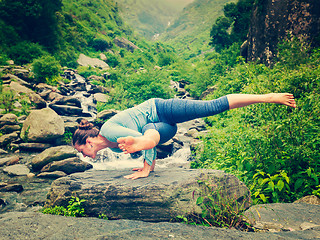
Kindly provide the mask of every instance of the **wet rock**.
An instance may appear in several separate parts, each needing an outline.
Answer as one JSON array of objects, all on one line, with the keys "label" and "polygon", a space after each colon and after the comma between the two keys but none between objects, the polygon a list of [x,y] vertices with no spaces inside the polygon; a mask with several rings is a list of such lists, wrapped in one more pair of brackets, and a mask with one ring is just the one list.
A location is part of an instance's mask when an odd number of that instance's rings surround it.
[{"label": "wet rock", "polygon": [[19,184],[14,184],[0,183],[0,192],[16,192],[18,193],[23,191],[23,186]]},{"label": "wet rock", "polygon": [[44,150],[49,148],[53,146],[51,144],[41,143],[20,143],[19,145],[19,149],[23,151],[32,151],[30,152],[34,151],[36,152],[40,151],[44,151]]},{"label": "wet rock", "polygon": [[56,100],[51,103],[51,104],[58,105],[62,105],[73,106],[81,108],[82,104],[81,106],[81,101],[77,98],[70,96],[66,96],[68,97],[63,97]]},{"label": "wet rock", "polygon": [[83,109],[75,106],[62,105],[50,104],[49,106],[57,113],[60,115],[69,116],[84,116]]},{"label": "wet rock", "polygon": [[21,138],[26,140],[30,142],[49,142],[57,139],[58,138],[63,136],[64,132],[64,123],[62,119],[56,112],[49,108],[45,108],[40,110],[33,110],[24,122],[21,132]]},{"label": "wet rock", "polygon": [[233,175],[227,174],[222,171],[199,169],[194,170],[180,169],[164,169],[151,174],[148,178],[138,179],[134,181],[123,178],[123,176],[128,174],[128,170],[104,171],[89,171],[82,173],[77,173],[55,180],[52,184],[50,192],[48,194],[48,206],[62,205],[67,202],[71,195],[76,195],[80,198],[86,200],[86,207],[87,213],[91,216],[98,216],[104,213],[108,218],[133,219],[147,221],[168,221],[178,215],[186,215],[194,212],[198,213],[202,211],[196,203],[197,196],[202,192],[203,185],[199,184],[198,180],[202,180],[214,185],[224,188],[223,195],[231,197],[237,196],[238,201],[246,208],[249,204],[249,189]]},{"label": "wet rock", "polygon": [[30,172],[29,168],[25,165],[21,164],[17,164],[15,165],[9,166],[3,169],[3,171],[7,173],[8,175],[13,176],[25,176],[29,174]]},{"label": "wet rock", "polygon": [[52,162],[61,160],[77,156],[77,152],[73,147],[65,145],[65,146],[52,147],[48,149],[47,149],[33,158],[31,164],[32,164],[32,168],[37,171],[41,169],[46,165]]},{"label": "wet rock", "polygon": [[3,127],[5,125],[16,125],[17,123],[17,116],[15,114],[9,113],[4,115],[0,118],[0,127]]},{"label": "wet rock", "polygon": [[78,172],[83,172],[93,167],[92,165],[86,162],[81,161],[78,157],[72,157],[74,158],[63,159],[65,160],[55,161],[50,163],[44,166],[41,170],[41,172],[48,172],[61,171],[67,174],[70,174]]},{"label": "wet rock", "polygon": [[43,178],[56,179],[58,178],[67,176],[67,174],[65,172],[61,171],[54,171],[52,172],[43,172],[37,175],[38,178]]}]

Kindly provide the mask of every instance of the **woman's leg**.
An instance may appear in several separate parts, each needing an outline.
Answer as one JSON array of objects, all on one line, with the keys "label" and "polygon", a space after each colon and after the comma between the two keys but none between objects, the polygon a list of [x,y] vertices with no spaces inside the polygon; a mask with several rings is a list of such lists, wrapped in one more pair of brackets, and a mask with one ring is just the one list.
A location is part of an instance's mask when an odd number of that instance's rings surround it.
[{"label": "woman's leg", "polygon": [[228,100],[229,104],[229,109],[231,109],[243,107],[253,104],[258,103],[272,103],[281,104],[295,108],[296,106],[295,100],[293,95],[288,93],[271,93],[269,94],[260,95],[248,94],[235,94],[227,95]]}]

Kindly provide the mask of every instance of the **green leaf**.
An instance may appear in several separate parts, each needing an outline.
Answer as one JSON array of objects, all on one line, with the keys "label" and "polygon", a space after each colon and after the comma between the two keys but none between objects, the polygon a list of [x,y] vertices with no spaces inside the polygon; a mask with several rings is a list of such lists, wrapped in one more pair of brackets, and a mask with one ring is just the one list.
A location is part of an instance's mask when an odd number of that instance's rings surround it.
[{"label": "green leaf", "polygon": [[304,179],[300,178],[295,182],[294,187],[295,191],[297,191],[302,185],[304,181]]},{"label": "green leaf", "polygon": [[196,203],[198,205],[202,204],[204,199],[203,197],[198,197]]},{"label": "green leaf", "polygon": [[277,184],[277,186],[280,192],[282,190],[284,186],[284,182],[281,180],[279,180]]},{"label": "green leaf", "polygon": [[265,204],[267,201],[267,199],[264,194],[260,194],[259,196],[262,200]]}]

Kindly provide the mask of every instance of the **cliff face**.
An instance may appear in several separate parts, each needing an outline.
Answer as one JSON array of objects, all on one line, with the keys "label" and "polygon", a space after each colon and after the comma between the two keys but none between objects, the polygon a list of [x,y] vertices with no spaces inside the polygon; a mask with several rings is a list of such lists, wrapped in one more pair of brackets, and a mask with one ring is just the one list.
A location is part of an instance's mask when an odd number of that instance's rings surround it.
[{"label": "cliff face", "polygon": [[320,0],[260,0],[258,4],[254,7],[251,20],[251,24],[248,35],[247,48],[245,54],[248,61],[256,61],[258,60],[267,65],[271,64],[273,59],[277,53],[277,44],[289,34],[304,40],[311,44],[311,46],[320,46]]}]

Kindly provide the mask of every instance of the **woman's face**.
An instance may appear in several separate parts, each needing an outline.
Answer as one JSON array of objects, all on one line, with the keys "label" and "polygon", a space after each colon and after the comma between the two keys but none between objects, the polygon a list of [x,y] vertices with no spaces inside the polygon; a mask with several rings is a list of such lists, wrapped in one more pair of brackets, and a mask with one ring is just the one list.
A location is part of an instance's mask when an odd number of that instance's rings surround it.
[{"label": "woman's face", "polygon": [[76,150],[83,154],[84,157],[89,156],[87,157],[95,158],[97,153],[96,149],[95,151],[94,143],[93,143],[89,141],[87,141],[86,144],[81,145],[75,144],[75,146]]}]

